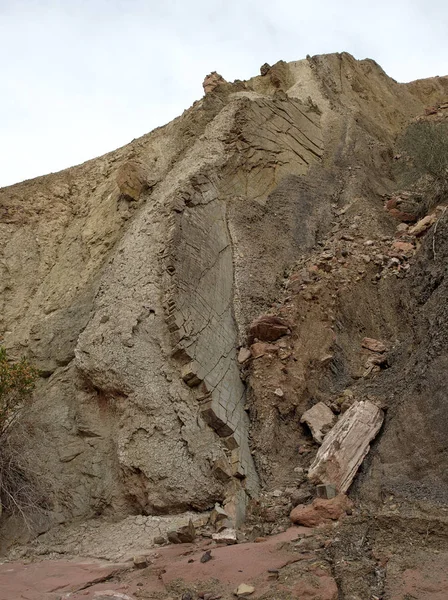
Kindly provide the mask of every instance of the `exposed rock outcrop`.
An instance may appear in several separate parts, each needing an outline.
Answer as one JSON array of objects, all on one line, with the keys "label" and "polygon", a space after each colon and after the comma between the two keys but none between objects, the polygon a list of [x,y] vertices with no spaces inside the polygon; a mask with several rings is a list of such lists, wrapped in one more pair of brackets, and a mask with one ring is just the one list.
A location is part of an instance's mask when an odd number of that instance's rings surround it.
[{"label": "exposed rock outcrop", "polygon": [[[397,279],[365,287],[364,274],[377,260],[398,272],[416,249],[403,229],[400,241],[411,245],[386,258],[371,244],[357,250],[356,275],[346,267],[355,245],[376,230],[391,235],[396,225],[382,205],[395,189],[390,167],[395,136],[410,119],[423,112],[427,95],[435,105],[446,91],[445,79],[405,85],[390,79],[373,60],[358,61],[344,53],[273,65],[248,82],[229,84],[214,72],[204,80],[205,96],[179,118],[122,148],[76,167],[0,190],[0,334],[12,357],[26,352],[42,374],[28,418],[31,433],[24,441],[24,452],[32,453],[37,470],[52,474],[48,492],[50,508],[44,529],[52,524],[97,515],[150,515],[209,510],[220,502],[234,527],[242,524],[249,499],[257,496],[260,485],[290,476],[306,449],[299,416],[319,400],[334,403],[365,370],[370,374],[385,370],[389,357],[365,365],[358,361],[362,338],[396,340],[402,327],[396,303]],[[435,299],[441,289],[443,245],[427,274],[422,265],[411,290],[410,304],[435,303],[424,291],[424,279],[430,278]],[[384,449],[392,443],[386,424],[384,438],[372,460],[375,469],[389,469]],[[290,277],[287,300],[279,302],[286,279],[298,260],[314,260]],[[410,470],[412,461],[395,448],[395,462]],[[428,366],[428,378],[443,370],[444,357],[439,347],[439,367]],[[418,329],[426,340],[429,326],[421,322]],[[242,360],[238,347],[250,345]],[[431,342],[443,344],[440,331]],[[437,236],[445,235],[442,221]]]}]

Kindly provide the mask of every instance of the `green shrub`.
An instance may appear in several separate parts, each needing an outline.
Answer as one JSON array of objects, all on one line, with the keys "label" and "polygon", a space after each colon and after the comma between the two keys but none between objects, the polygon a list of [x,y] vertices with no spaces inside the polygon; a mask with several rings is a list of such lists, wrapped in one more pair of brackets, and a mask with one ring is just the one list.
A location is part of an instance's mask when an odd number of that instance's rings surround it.
[{"label": "green shrub", "polygon": [[39,504],[37,491],[38,487],[35,474],[29,461],[21,450],[21,442],[24,434],[19,429],[20,416],[31,400],[31,394],[38,376],[38,371],[24,358],[17,362],[9,361],[5,349],[0,346],[0,515],[3,509],[11,513],[19,512],[26,519],[26,512],[28,508],[34,508]]}]

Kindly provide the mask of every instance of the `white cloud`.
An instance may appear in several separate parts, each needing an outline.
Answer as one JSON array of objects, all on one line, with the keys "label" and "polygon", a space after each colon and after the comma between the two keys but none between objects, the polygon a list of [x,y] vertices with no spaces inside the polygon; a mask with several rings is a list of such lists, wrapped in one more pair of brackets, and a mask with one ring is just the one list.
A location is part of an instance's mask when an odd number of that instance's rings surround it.
[{"label": "white cloud", "polygon": [[307,1],[278,0],[274,3],[266,0],[164,0],[0,0],[0,54],[2,61],[0,84],[1,143],[0,150],[0,186],[73,165],[118,147],[175,117],[202,95],[202,78],[212,70],[220,71],[228,80],[248,78],[256,74],[261,63],[303,58],[307,54],[347,51],[359,58],[372,57],[395,79],[403,81],[445,73],[448,53],[448,7],[444,1],[435,0],[429,5],[419,0],[338,2],[323,0],[318,4]]}]

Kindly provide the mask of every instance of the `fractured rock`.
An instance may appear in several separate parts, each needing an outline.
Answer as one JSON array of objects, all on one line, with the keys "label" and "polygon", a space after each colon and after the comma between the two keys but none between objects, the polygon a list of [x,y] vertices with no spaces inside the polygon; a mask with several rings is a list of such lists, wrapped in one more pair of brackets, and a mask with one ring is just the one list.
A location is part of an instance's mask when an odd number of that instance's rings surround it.
[{"label": "fractured rock", "polygon": [[435,223],[436,219],[436,214],[432,214],[426,216],[419,221],[412,227],[410,228],[409,233],[417,237],[421,236]]},{"label": "fractured rock", "polygon": [[329,407],[322,402],[319,402],[310,409],[306,411],[303,414],[300,420],[301,423],[306,423],[310,429],[314,440],[319,444],[321,444],[325,435],[334,424],[336,420],[336,416]]},{"label": "fractured rock", "polygon": [[230,522],[230,516],[219,504],[215,504],[214,508],[210,514],[210,524],[214,526],[218,531],[223,523]]},{"label": "fractured rock", "polygon": [[370,401],[357,401],[341,416],[337,423],[325,438],[308,472],[308,477],[312,483],[334,484],[339,492],[346,492],[350,486],[360,465],[364,459],[370,448],[370,443],[380,430],[384,417],[383,411]]},{"label": "fractured rock", "polygon": [[274,315],[263,315],[253,320],[249,329],[249,340],[251,343],[257,339],[260,341],[269,342],[275,341],[281,337],[290,333],[290,328],[286,321]]},{"label": "fractured rock", "polygon": [[331,499],[316,498],[310,505],[298,505],[290,512],[290,518],[293,523],[309,527],[314,527],[334,521],[338,520],[349,510],[353,507],[352,501],[344,494],[341,494]]}]

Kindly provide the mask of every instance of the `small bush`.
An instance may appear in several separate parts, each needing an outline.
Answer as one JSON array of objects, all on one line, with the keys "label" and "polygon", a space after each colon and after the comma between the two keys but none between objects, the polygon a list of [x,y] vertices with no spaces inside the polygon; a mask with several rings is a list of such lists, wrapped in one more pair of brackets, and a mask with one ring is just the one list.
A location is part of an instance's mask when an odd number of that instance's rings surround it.
[{"label": "small bush", "polygon": [[398,176],[401,180],[402,185],[412,188],[424,196],[424,210],[428,211],[437,204],[448,200],[448,122],[418,121],[409,125],[398,140],[398,146],[403,155],[404,160],[400,162]]},{"label": "small bush", "polygon": [[8,360],[6,350],[0,346],[0,445],[16,421],[30,396],[35,384],[38,374],[37,370],[24,358],[16,363],[12,363]]},{"label": "small bush", "polygon": [[34,476],[17,442],[20,437],[16,431],[23,411],[31,399],[31,394],[38,376],[37,370],[24,358],[16,363],[9,361],[5,349],[0,346],[0,514],[2,508],[10,512],[19,512],[24,516],[24,511],[28,508],[34,507],[36,503],[35,485],[33,480]]}]

